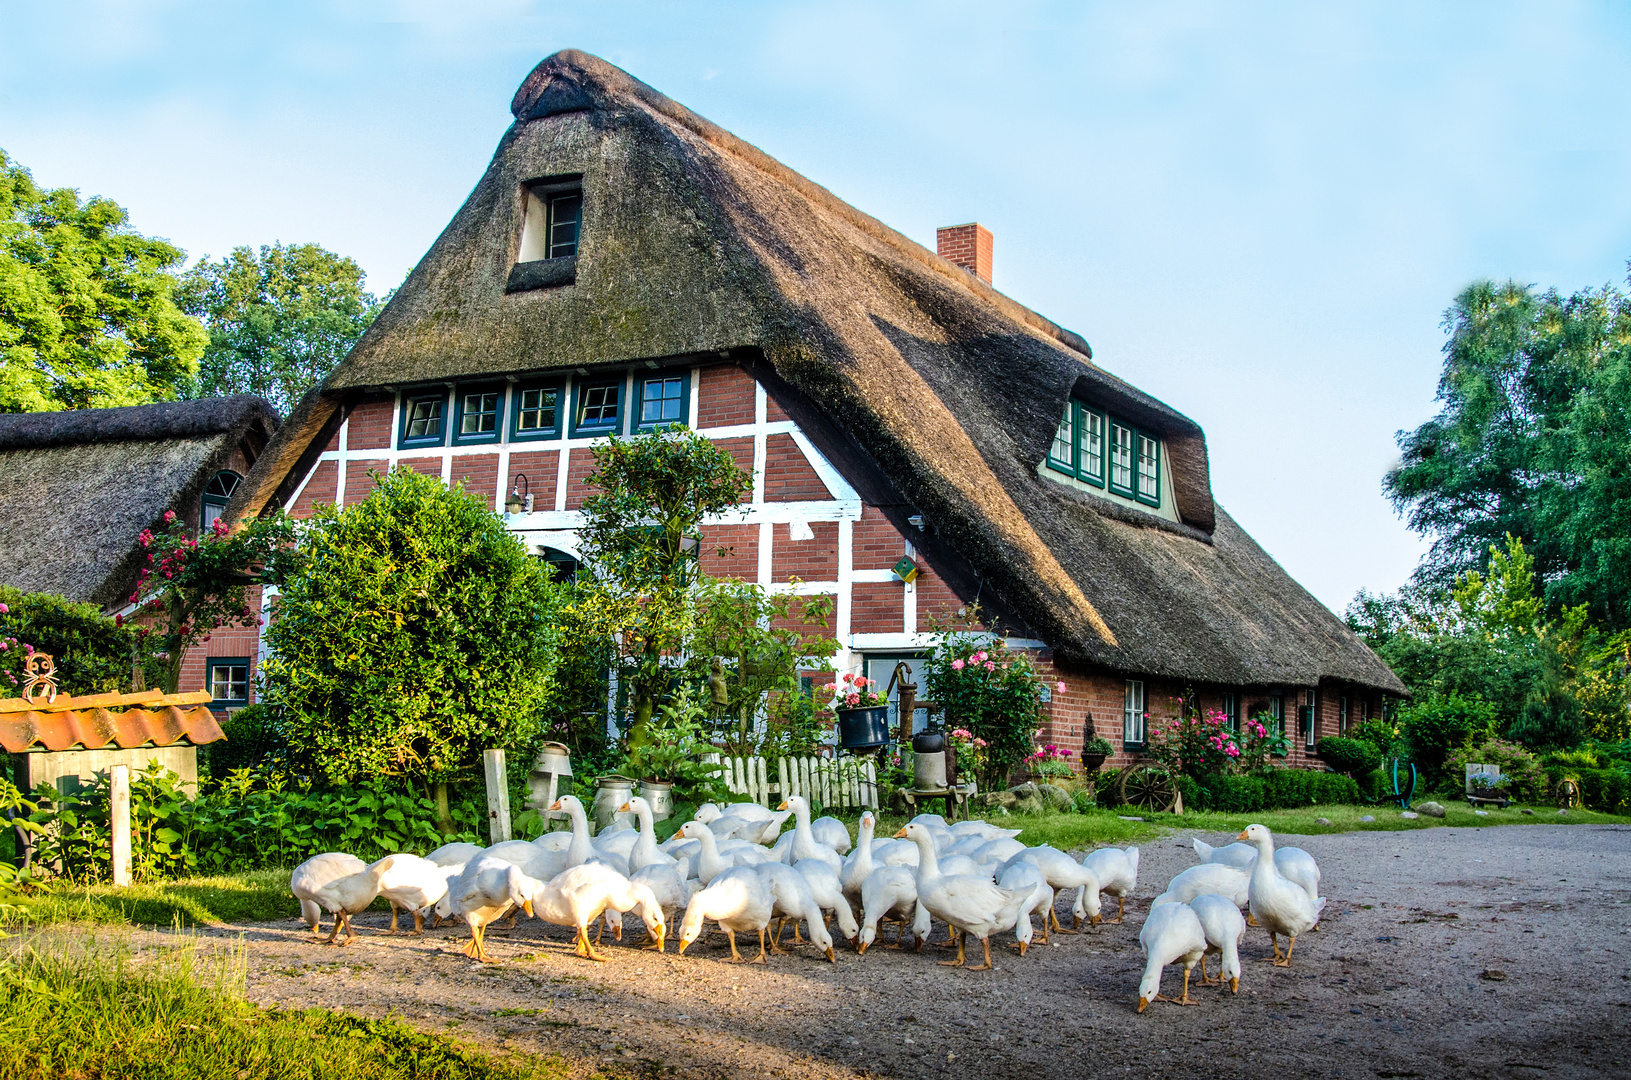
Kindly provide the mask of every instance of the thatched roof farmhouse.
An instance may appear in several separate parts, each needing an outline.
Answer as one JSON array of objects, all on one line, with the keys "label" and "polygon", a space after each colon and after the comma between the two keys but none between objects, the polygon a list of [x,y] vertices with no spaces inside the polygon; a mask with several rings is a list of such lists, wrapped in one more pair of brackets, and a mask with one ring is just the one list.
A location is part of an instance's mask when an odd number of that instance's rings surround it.
[{"label": "thatched roof farmhouse", "polygon": [[[542,549],[568,553],[592,440],[676,416],[730,445],[760,476],[751,505],[712,534],[740,536],[735,563],[717,568],[777,586],[792,576],[838,595],[842,662],[857,665],[921,652],[920,605],[980,603],[1014,640],[1035,647],[1070,685],[1054,702],[1056,740],[1081,739],[1086,720],[1138,747],[1134,697],[1193,684],[1238,708],[1301,694],[1324,733],[1405,687],[1347,627],[1296,583],[1212,499],[1205,432],[1192,420],[1097,364],[1085,340],[992,289],[980,263],[931,252],[610,64],[569,50],[542,61],[513,96],[513,123],[473,192],[350,356],[296,408],[240,488],[229,514],[361,497],[367,468],[405,463],[490,495],[495,509],[524,474],[535,504],[510,524]],[[925,568],[915,585],[888,573],[904,552]]]}]

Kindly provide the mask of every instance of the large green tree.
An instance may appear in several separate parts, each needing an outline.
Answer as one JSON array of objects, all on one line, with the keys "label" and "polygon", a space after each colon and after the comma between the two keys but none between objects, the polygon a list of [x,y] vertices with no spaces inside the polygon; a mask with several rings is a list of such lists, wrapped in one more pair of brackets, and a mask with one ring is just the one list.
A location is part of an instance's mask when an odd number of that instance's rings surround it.
[{"label": "large green tree", "polygon": [[192,391],[196,397],[249,392],[267,398],[286,416],[307,390],[321,380],[340,362],[374,319],[383,303],[365,289],[365,274],[355,261],[313,244],[273,245],[254,250],[241,246],[221,261],[203,259],[185,275],[182,303],[186,310],[204,321],[210,334]]},{"label": "large green tree", "polygon": [[1384,490],[1414,530],[1433,538],[1433,546],[1417,573],[1417,583],[1429,589],[1448,589],[1459,575],[1482,568],[1489,547],[1502,544],[1508,534],[1523,538],[1550,609],[1586,603],[1594,618],[1616,627],[1631,626],[1631,301],[1617,288],[1590,289],[1568,296],[1515,283],[1479,282],[1464,290],[1446,314],[1447,339],[1437,415],[1413,431],[1398,434],[1402,461],[1385,479]]},{"label": "large green tree", "polygon": [[145,237],[131,229],[126,211],[112,200],[96,196],[82,202],[73,188],[42,189],[27,171],[0,150],[0,413],[139,404],[172,398],[193,378],[207,339],[203,327],[176,305],[177,270],[185,253],[164,240]]},{"label": "large green tree", "polygon": [[262,699],[277,711],[292,749],[331,783],[344,783],[360,776],[401,775],[431,784],[444,830],[452,831],[447,784],[470,772],[484,749],[528,745],[536,738],[554,679],[562,588],[551,583],[547,570],[478,498],[402,467],[383,476],[367,499],[345,510],[324,505],[299,533],[299,568],[286,579],[266,636],[272,653],[261,669]]}]

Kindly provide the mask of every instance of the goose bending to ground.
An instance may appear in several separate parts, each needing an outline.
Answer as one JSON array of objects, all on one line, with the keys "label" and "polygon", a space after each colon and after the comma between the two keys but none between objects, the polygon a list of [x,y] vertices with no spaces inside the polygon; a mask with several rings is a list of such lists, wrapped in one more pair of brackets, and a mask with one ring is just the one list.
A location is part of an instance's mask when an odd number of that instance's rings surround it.
[{"label": "goose bending to ground", "polygon": [[515,863],[484,855],[472,860],[452,883],[449,890],[452,913],[464,918],[471,930],[471,938],[461,950],[467,956],[485,962],[494,962],[484,948],[485,929],[513,907],[532,915],[534,897],[544,889],[544,883],[530,877]]},{"label": "goose bending to ground", "polygon": [[[1052,889],[1077,888],[1078,894],[1075,923],[1079,926],[1083,919],[1096,926],[1101,920],[1099,896],[1102,884],[1096,872],[1089,866],[1077,862],[1064,852],[1047,845],[1026,848],[1003,863],[996,873],[999,878],[1010,867],[1019,862],[1028,862],[1038,866]],[[1044,914],[1054,929],[1062,933],[1076,933],[1076,929],[1066,930],[1059,922],[1051,905]]]},{"label": "goose bending to ground", "polygon": [[1240,970],[1238,947],[1247,927],[1238,907],[1225,897],[1214,894],[1201,894],[1188,903],[1203,927],[1207,945],[1206,952],[1219,954],[1220,974],[1215,980],[1206,976],[1204,952],[1200,964],[1202,985],[1222,985],[1227,981],[1231,992],[1238,993]]},{"label": "goose bending to ground", "polygon": [[1226,898],[1240,908],[1246,907],[1249,901],[1249,873],[1226,863],[1202,863],[1181,872],[1170,881],[1165,891],[1151,902],[1152,907],[1170,903],[1188,903],[1201,895],[1217,895]]},{"label": "goose bending to ground", "polygon": [[[1272,961],[1276,966],[1288,966],[1297,935],[1309,931],[1317,922],[1326,901],[1311,898],[1303,887],[1285,878],[1276,867],[1271,830],[1260,824],[1252,824],[1240,834],[1240,839],[1252,842],[1260,853],[1251,874],[1249,886],[1249,909],[1255,921],[1270,933],[1274,954]],[[1281,934],[1290,939],[1282,959],[1277,939]]]},{"label": "goose bending to ground", "polygon": [[[1195,911],[1188,904],[1168,904],[1150,911],[1140,931],[1140,946],[1146,956],[1145,970],[1138,991],[1138,1012],[1142,1013],[1152,1000],[1167,1001],[1182,1005],[1192,1005],[1188,992],[1191,973],[1206,951],[1207,941],[1204,930]],[[1184,969],[1184,985],[1182,997],[1175,999],[1159,994],[1160,978],[1165,965],[1182,962]]]},{"label": "goose bending to ground", "polygon": [[838,874],[827,864],[818,860],[800,860],[793,868],[803,875],[817,906],[824,913],[832,913],[842,934],[854,947],[857,943],[859,930],[852,907],[842,891]]},{"label": "goose bending to ground", "polygon": [[[1117,898],[1118,904],[1118,915],[1109,922],[1120,924],[1123,920],[1126,898],[1135,890],[1140,855],[1138,847],[1131,846],[1125,849],[1099,848],[1089,853],[1083,860],[1083,865],[1092,870],[1099,879],[1101,891]],[[1083,897],[1079,893],[1075,910],[1078,922],[1089,909],[1084,906]]]},{"label": "goose bending to ground", "polygon": [[[772,898],[765,880],[750,867],[733,867],[717,875],[710,884],[692,896],[683,918],[677,955],[683,955],[687,946],[699,936],[705,919],[715,920],[727,936],[731,951],[731,962],[768,963],[765,948],[765,932],[771,916]],[[745,961],[737,950],[735,935],[739,931],[757,932],[761,952],[751,961]]]},{"label": "goose bending to ground", "polygon": [[331,852],[313,856],[296,867],[291,875],[290,885],[292,893],[300,901],[301,916],[314,936],[319,933],[323,908],[318,900],[318,890],[332,881],[364,871],[368,866],[360,859],[347,853]]},{"label": "goose bending to ground", "polygon": [[831,865],[835,871],[841,871],[843,860],[834,849],[818,841],[811,831],[809,805],[804,797],[795,795],[788,798],[781,804],[780,809],[793,812],[795,824],[792,840],[788,848],[787,862],[791,865],[802,859],[816,858]]},{"label": "goose bending to ground", "polygon": [[378,894],[390,902],[392,910],[391,924],[386,933],[397,934],[400,911],[407,910],[412,913],[414,922],[413,935],[423,935],[424,911],[436,905],[449,891],[450,880],[463,868],[444,867],[412,854],[394,855],[392,866],[382,875]]},{"label": "goose bending to ground", "polygon": [[1244,870],[1249,870],[1257,855],[1257,850],[1253,845],[1237,842],[1215,847],[1195,837],[1192,841],[1193,848],[1201,863],[1218,863],[1235,867]]},{"label": "goose bending to ground", "polygon": [[829,962],[836,962],[834,948],[821,911],[817,905],[805,876],[792,867],[779,862],[766,862],[752,868],[765,880],[772,899],[772,915],[780,917],[771,940],[770,950],[774,955],[786,952],[779,945],[785,919],[792,919],[796,938],[798,922],[805,921],[812,944],[823,950]]},{"label": "goose bending to ground", "polygon": [[342,922],[348,936],[342,945],[350,945],[357,938],[350,921],[351,915],[364,911],[378,895],[382,879],[396,863],[397,856],[387,856],[356,873],[331,880],[315,890],[316,901],[320,907],[334,915],[337,920],[326,942],[333,945]]},{"label": "goose bending to ground", "polygon": [[988,878],[974,875],[944,876],[940,873],[932,833],[925,825],[909,823],[895,835],[918,843],[920,857],[917,876],[918,901],[929,913],[947,923],[957,932],[958,955],[955,961],[940,961],[942,966],[966,966],[966,939],[971,935],[980,940],[984,953],[984,963],[967,970],[991,970],[989,935],[1014,927],[1022,908],[1031,896],[1031,889],[1004,889]]},{"label": "goose bending to ground", "polygon": [[875,869],[862,885],[862,917],[857,952],[862,955],[877,938],[879,921],[886,919],[898,923],[896,943],[888,948],[899,948],[907,926],[911,922],[916,946],[920,951],[929,936],[931,925],[929,912],[918,903],[915,869],[897,866],[883,866]]},{"label": "goose bending to ground", "polygon": [[667,927],[662,909],[652,890],[645,884],[631,880],[602,863],[592,861],[565,871],[544,886],[533,900],[535,917],[576,930],[576,955],[602,962],[608,957],[596,952],[588,937],[587,926],[605,913],[637,910],[654,940],[657,951],[662,951]]},{"label": "goose bending to ground", "polygon": [[1005,866],[998,880],[1000,887],[1013,890],[1030,889],[1030,897],[1018,913],[1015,925],[1016,942],[1013,946],[1023,957],[1033,937],[1033,929],[1030,918],[1034,911],[1043,910],[1043,942],[1048,944],[1049,917],[1053,910],[1055,891],[1049,884],[1041,868],[1035,863],[1021,860]]}]

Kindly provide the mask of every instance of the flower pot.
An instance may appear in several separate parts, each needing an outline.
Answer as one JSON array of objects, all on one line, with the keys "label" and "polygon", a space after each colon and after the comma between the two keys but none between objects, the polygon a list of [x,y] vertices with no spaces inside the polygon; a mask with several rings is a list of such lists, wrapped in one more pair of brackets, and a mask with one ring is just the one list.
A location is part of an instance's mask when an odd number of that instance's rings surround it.
[{"label": "flower pot", "polygon": [[835,710],[838,720],[840,746],[845,750],[856,751],[874,750],[888,742],[887,705],[864,708]]},{"label": "flower pot", "polygon": [[1079,756],[1085,773],[1094,773],[1101,767],[1108,756],[1106,753],[1090,752],[1085,751]]},{"label": "flower pot", "polygon": [[651,780],[640,780],[638,787],[638,795],[646,800],[650,806],[654,821],[662,821],[672,816],[673,808],[672,782]]}]

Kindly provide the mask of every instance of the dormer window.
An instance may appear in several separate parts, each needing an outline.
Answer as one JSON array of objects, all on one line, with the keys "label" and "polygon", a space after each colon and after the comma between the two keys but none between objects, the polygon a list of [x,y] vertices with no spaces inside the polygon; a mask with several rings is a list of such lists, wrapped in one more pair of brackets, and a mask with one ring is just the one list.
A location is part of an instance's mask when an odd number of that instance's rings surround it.
[{"label": "dormer window", "polygon": [[211,533],[215,521],[221,517],[242,477],[238,473],[228,470],[223,470],[214,474],[208,482],[201,497],[200,518],[200,536]]},{"label": "dormer window", "polygon": [[1047,456],[1048,469],[1121,497],[1153,507],[1161,507],[1160,472],[1161,444],[1159,438],[1079,401],[1072,400],[1057,428]]},{"label": "dormer window", "polygon": [[507,293],[572,284],[575,280],[576,258],[581,237],[583,204],[581,175],[537,179],[522,185],[522,232],[517,258],[506,285]]}]

